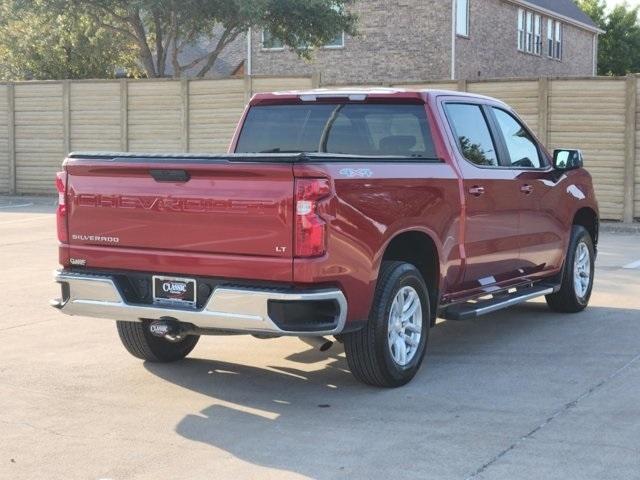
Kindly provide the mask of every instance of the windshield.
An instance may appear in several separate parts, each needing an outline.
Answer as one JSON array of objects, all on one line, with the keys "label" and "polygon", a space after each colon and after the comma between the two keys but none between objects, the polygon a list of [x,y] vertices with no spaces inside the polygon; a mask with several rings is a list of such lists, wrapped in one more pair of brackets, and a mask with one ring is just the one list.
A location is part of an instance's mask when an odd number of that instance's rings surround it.
[{"label": "windshield", "polygon": [[368,156],[396,156],[431,159],[436,157],[432,139],[427,120],[424,105],[372,104],[310,104],[303,105],[254,106],[248,112],[237,144],[236,153],[310,153],[314,152]]}]

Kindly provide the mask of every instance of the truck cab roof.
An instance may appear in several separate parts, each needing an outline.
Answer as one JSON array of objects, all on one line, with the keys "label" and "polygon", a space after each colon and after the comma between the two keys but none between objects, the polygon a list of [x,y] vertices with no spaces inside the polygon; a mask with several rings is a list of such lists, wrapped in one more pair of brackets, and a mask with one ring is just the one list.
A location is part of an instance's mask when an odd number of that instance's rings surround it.
[{"label": "truck cab roof", "polygon": [[397,101],[401,103],[408,102],[426,102],[430,97],[447,96],[453,96],[487,100],[493,102],[504,103],[499,100],[491,97],[464,92],[436,89],[410,89],[378,87],[372,88],[346,88],[324,88],[305,90],[296,90],[255,94],[251,100],[250,105],[258,105],[266,103],[282,103],[313,102],[327,100],[337,100],[357,102],[376,101]]}]

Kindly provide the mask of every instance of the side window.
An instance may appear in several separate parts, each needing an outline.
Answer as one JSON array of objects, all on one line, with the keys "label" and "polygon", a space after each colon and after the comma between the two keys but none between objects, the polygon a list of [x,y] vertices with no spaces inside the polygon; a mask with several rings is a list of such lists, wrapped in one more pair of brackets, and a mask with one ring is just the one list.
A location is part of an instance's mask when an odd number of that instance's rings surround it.
[{"label": "side window", "polygon": [[498,166],[498,162],[494,143],[484,115],[480,106],[471,104],[452,104],[446,104],[447,114],[454,133],[458,140],[462,154],[471,162],[477,165],[484,166]]},{"label": "side window", "polygon": [[537,144],[521,123],[504,110],[492,107],[494,113],[499,127],[503,135],[510,158],[508,160],[511,167],[518,168],[541,168],[543,164]]}]

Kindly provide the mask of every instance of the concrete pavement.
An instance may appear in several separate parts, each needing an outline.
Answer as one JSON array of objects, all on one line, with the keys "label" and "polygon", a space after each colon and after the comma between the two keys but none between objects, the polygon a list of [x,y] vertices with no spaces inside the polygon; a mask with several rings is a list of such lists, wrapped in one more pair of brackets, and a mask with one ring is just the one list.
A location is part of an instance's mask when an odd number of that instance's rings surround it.
[{"label": "concrete pavement", "polygon": [[120,343],[113,322],[61,316],[47,305],[58,293],[50,274],[58,266],[52,201],[0,198],[0,288],[3,300],[0,326],[0,479],[186,479],[267,478],[522,479],[640,479],[640,268],[622,268],[640,260],[640,237],[629,233],[602,234],[593,304],[586,313],[566,316],[549,312],[543,302],[535,302],[468,323],[440,322],[432,332],[426,365],[411,384],[398,390],[378,390],[358,384],[348,372],[342,349],[336,347],[323,355],[296,339],[259,340],[248,337],[203,337],[188,360],[174,365],[147,365],[129,356]]}]

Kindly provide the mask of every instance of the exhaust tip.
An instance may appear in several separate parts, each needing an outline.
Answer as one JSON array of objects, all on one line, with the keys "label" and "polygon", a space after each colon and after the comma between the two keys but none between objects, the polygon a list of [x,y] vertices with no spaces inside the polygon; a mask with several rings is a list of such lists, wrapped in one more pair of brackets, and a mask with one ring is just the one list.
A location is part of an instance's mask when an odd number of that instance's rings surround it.
[{"label": "exhaust tip", "polygon": [[178,320],[168,317],[166,317],[152,322],[149,326],[149,330],[152,335],[174,342],[182,340],[185,335],[185,330]]}]

